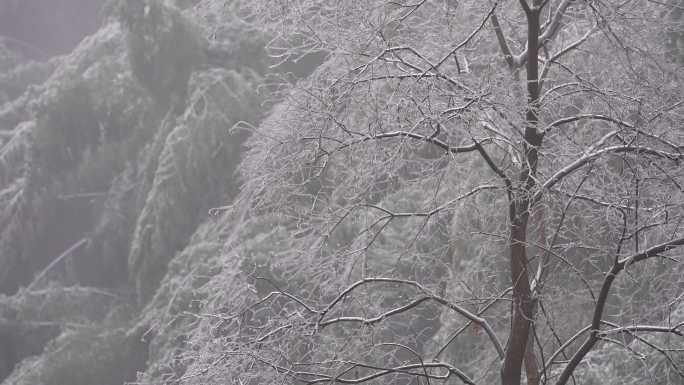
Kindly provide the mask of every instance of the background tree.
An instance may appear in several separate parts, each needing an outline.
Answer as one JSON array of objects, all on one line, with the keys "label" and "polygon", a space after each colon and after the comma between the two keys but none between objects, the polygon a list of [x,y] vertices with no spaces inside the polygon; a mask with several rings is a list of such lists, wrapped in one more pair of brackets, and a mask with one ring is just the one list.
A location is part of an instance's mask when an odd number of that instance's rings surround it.
[{"label": "background tree", "polygon": [[[0,56],[0,320],[0,380],[5,384],[65,384],[120,383],[135,380],[138,371],[167,366],[165,361],[178,348],[181,338],[153,339],[149,321],[166,298],[168,285],[186,270],[174,268],[166,278],[167,264],[186,248],[194,252],[182,254],[199,260],[202,241],[216,246],[215,231],[210,225],[200,229],[200,223],[213,220],[206,212],[212,207],[231,199],[238,187],[234,173],[245,133],[227,130],[240,120],[258,121],[257,81],[263,68],[257,48],[261,43],[259,33],[241,35],[242,28],[227,21],[234,16],[195,0],[194,7],[182,11],[165,2],[153,2],[158,20],[146,31],[151,55],[157,43],[170,60],[152,60],[175,112],[162,119],[171,108],[160,109],[160,100],[149,86],[159,79],[143,79],[131,66],[128,32],[109,8],[103,11],[103,24],[68,54],[40,64],[2,49]],[[203,56],[188,60],[187,51],[202,51],[204,42],[256,65],[252,68],[224,61],[222,68],[210,68]],[[176,32],[182,37],[171,42],[180,59],[169,52],[169,36]],[[181,62],[203,64],[174,73]],[[158,291],[162,291],[148,312],[144,307]],[[201,25],[208,17],[223,26]],[[175,322],[177,336],[187,323]],[[175,299],[195,298],[178,294]],[[183,277],[180,282],[196,283]],[[176,25],[169,31],[162,27]]]}]

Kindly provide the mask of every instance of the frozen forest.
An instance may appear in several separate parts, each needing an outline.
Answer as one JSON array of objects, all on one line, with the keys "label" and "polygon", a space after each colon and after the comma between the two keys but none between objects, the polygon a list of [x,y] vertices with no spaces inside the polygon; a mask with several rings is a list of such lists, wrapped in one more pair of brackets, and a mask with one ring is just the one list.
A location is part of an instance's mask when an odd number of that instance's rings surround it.
[{"label": "frozen forest", "polygon": [[258,385],[267,384],[530,385],[684,385],[684,0],[0,0],[0,385]]}]

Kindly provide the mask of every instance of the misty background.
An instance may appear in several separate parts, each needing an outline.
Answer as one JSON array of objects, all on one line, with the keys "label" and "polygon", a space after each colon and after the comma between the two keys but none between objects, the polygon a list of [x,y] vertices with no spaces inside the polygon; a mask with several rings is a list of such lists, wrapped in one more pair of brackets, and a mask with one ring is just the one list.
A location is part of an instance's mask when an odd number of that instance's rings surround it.
[{"label": "misty background", "polygon": [[106,0],[1,0],[0,5],[0,34],[8,45],[18,45],[17,50],[32,59],[43,60],[51,56],[69,53],[84,37],[96,31],[101,22],[100,9]]}]

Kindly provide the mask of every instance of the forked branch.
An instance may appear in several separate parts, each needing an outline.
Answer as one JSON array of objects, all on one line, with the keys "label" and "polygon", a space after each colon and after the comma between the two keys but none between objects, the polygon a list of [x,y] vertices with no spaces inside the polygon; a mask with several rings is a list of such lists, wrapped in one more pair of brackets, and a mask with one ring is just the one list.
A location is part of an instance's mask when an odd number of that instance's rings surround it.
[{"label": "forked branch", "polygon": [[[662,254],[663,253],[678,247],[684,245],[684,238],[678,238],[652,247],[646,250],[628,257],[620,259],[616,258],[612,267],[605,277],[594,310],[590,331],[590,335],[570,360],[562,372],[555,385],[565,385],[577,367],[588,353],[592,350],[595,344],[600,340],[602,333],[600,329],[603,313],[612,284],[620,272],[630,265]],[[678,328],[674,328],[672,332],[678,331]]]}]

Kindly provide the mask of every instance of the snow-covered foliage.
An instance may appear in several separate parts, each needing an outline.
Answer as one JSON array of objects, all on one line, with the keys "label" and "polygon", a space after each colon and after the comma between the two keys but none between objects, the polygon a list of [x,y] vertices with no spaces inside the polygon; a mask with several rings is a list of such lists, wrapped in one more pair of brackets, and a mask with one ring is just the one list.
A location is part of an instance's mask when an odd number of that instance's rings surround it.
[{"label": "snow-covered foliage", "polygon": [[[203,221],[211,221],[208,209],[229,202],[238,187],[235,171],[245,133],[232,127],[240,121],[256,122],[260,115],[258,88],[260,68],[239,67],[217,68],[206,66],[194,68],[187,85],[187,99],[178,113],[163,111],[146,85],[141,86],[129,63],[130,31],[114,17],[108,17],[97,33],[86,38],[72,53],[43,63],[3,61],[2,86],[0,161],[0,266],[0,285],[9,305],[0,309],[0,323],[9,322],[7,334],[3,334],[1,376],[5,377],[16,367],[5,383],[84,384],[101,380],[112,384],[135,379],[136,371],[146,367],[148,345],[137,325],[150,315],[141,311],[160,286],[170,261],[184,250],[200,250],[192,235]],[[223,35],[216,43],[237,55],[255,55],[256,51],[241,52],[239,47],[258,43],[258,36]],[[186,19],[187,25],[203,22],[197,15],[205,5],[184,14],[158,2],[164,14]],[[22,336],[33,331],[44,337],[32,345]],[[182,42],[174,41],[175,49],[183,49]],[[28,350],[21,346],[38,346]]]}]

